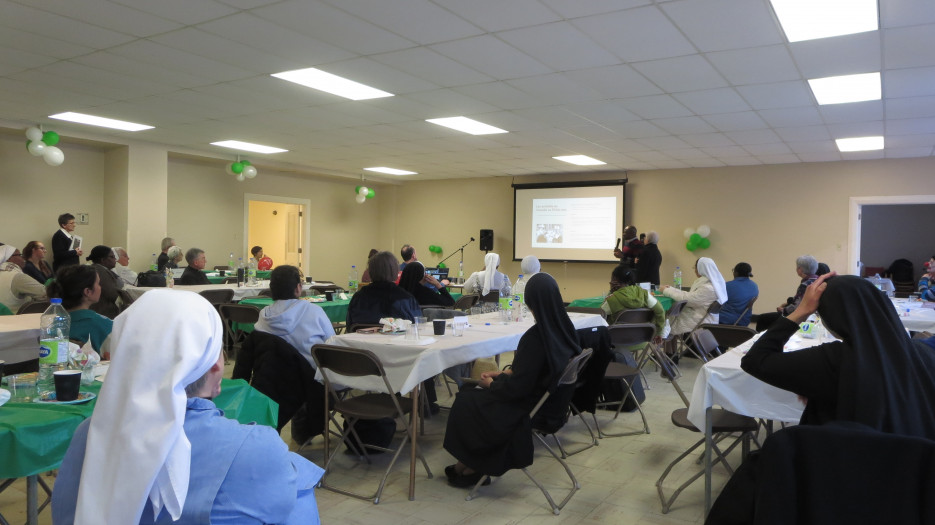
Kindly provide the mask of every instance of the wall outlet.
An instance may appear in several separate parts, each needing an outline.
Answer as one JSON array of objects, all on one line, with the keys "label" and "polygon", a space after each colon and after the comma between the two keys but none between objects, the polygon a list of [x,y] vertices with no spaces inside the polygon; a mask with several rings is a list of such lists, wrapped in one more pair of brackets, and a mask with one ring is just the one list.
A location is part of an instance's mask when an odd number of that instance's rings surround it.
[{"label": "wall outlet", "polygon": [[87,213],[77,213],[76,216],[76,223],[78,224],[85,225],[89,224],[89,214]]}]

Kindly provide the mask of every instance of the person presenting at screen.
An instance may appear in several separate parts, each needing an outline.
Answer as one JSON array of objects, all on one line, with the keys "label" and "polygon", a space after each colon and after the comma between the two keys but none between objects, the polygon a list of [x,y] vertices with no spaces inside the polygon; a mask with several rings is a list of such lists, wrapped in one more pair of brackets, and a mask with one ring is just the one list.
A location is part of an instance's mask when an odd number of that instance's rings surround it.
[{"label": "person presenting at screen", "polygon": [[632,225],[625,227],[623,234],[623,247],[614,249],[614,256],[620,259],[621,263],[631,267],[635,264],[635,260],[640,256],[644,244],[638,239],[636,227]]}]

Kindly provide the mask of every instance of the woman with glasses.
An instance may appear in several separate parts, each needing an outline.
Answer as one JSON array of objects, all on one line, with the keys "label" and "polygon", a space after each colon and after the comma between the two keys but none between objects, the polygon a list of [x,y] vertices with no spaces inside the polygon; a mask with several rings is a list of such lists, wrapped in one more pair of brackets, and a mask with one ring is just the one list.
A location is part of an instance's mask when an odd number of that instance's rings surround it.
[{"label": "woman with glasses", "polygon": [[47,253],[46,247],[40,241],[30,241],[22,251],[22,255],[25,260],[24,273],[36,279],[39,283],[44,284],[54,276],[52,269],[44,259]]}]

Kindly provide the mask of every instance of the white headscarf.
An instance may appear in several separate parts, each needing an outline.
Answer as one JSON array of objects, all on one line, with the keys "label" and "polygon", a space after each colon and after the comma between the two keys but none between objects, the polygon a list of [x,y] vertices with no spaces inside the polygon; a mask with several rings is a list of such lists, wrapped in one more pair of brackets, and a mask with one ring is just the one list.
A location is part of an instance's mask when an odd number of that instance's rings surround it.
[{"label": "white headscarf", "polygon": [[158,289],[145,293],[115,320],[110,340],[115,353],[91,419],[79,489],[75,519],[75,525],[105,524],[121,525],[138,523],[147,501],[152,501],[155,516],[165,507],[175,521],[180,516],[188,490],[192,448],[183,429],[187,400],[185,387],[203,376],[219,358],[223,334],[221,321],[215,309],[201,296],[192,292]]},{"label": "white headscarf", "polygon": [[2,265],[16,252],[16,248],[10,245],[2,245],[0,248],[0,265]]},{"label": "white headscarf", "polygon": [[496,282],[498,273],[499,273],[497,269],[499,265],[500,259],[499,255],[493,252],[485,254],[485,265],[482,295],[487,295],[492,289],[496,289]]},{"label": "white headscarf", "polygon": [[521,269],[523,273],[524,277],[527,281],[533,275],[541,271],[541,266],[540,262],[536,256],[532,255],[527,255],[529,256],[524,257],[521,263]]},{"label": "white headscarf", "polygon": [[724,279],[713,260],[706,257],[702,257],[697,262],[696,268],[701,276],[707,277],[712,284],[716,293],[718,302],[723,305],[728,298]]}]

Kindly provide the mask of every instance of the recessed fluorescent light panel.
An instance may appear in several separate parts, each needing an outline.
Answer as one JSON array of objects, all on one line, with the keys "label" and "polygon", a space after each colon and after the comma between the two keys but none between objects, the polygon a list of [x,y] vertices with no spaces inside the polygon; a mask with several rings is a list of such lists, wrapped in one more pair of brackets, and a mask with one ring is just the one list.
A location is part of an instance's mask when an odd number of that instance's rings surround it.
[{"label": "recessed fluorescent light panel", "polygon": [[831,77],[807,80],[817,100],[820,105],[846,103],[881,99],[881,81],[879,72],[872,73]]},{"label": "recessed fluorescent light panel", "polygon": [[65,112],[48,116],[50,118],[72,122],[127,131],[139,131],[155,128],[152,126],[119,120],[72,112]]},{"label": "recessed fluorescent light panel", "polygon": [[770,0],[784,32],[789,42],[796,42],[877,30],[879,28],[877,0]]},{"label": "recessed fluorescent light panel", "polygon": [[840,152],[872,151],[884,149],[884,136],[870,136],[868,137],[861,137],[836,139],[836,143]]},{"label": "recessed fluorescent light panel", "polygon": [[568,156],[557,156],[551,158],[561,161],[576,165],[584,166],[599,165],[603,165],[607,163],[588,156],[582,155],[570,155]]},{"label": "recessed fluorescent light panel", "polygon": [[508,133],[507,130],[500,129],[463,116],[454,117],[431,119],[425,121],[474,135],[480,135],[504,133]]},{"label": "recessed fluorescent light panel", "polygon": [[363,170],[376,172],[393,175],[414,175],[418,173],[416,172],[407,171],[388,167],[368,167]]},{"label": "recessed fluorescent light panel", "polygon": [[362,100],[395,96],[393,94],[314,68],[299,69],[272,74],[271,76],[299,84],[308,87],[353,100]]},{"label": "recessed fluorescent light panel", "polygon": [[211,145],[219,146],[238,150],[266,154],[287,152],[289,150],[274,147],[251,143],[233,140],[212,142]]}]

